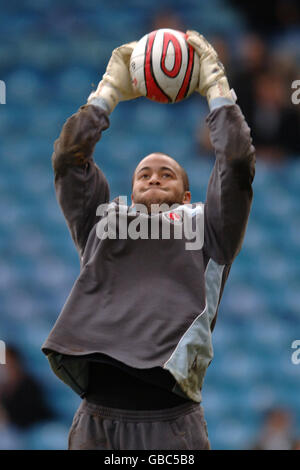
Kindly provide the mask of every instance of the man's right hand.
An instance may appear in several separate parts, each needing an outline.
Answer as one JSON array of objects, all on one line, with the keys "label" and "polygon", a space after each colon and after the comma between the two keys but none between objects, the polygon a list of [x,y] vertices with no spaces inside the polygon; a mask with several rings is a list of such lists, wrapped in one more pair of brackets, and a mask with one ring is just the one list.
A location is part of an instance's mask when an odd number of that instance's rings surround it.
[{"label": "man's right hand", "polygon": [[114,49],[106,70],[106,71],[98,85],[96,91],[92,92],[88,98],[88,104],[104,105],[109,113],[111,113],[119,102],[134,99],[142,95],[137,91],[133,89],[129,69],[130,58],[133,50],[137,42],[131,42]]}]

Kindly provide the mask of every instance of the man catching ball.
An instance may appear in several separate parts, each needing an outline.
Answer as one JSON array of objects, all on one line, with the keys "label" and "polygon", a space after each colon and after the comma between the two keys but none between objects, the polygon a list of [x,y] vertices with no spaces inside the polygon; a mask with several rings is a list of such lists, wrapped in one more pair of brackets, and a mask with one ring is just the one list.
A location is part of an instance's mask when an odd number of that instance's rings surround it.
[{"label": "man catching ball", "polygon": [[252,186],[255,170],[255,153],[248,126],[230,90],[224,69],[213,47],[196,31],[187,31],[187,40],[200,57],[198,92],[207,98],[210,111],[207,120],[216,159],[209,182],[205,203],[192,203],[187,174],[179,163],[166,154],[155,152],[142,159],[135,170],[132,180],[132,193],[130,206],[119,198],[110,202],[108,181],[93,159],[93,151],[102,134],[109,126],[109,115],[119,102],[139,97],[132,87],[128,66],[134,43],[126,44],[114,50],[103,78],[84,106],[68,119],[54,145],[53,162],[57,198],[65,217],[80,258],[80,273],[64,306],[49,336],[42,346],[54,372],[83,399],[74,417],[69,436],[69,449],[150,450],[198,450],[210,448],[201,400],[201,391],[206,370],[213,358],[212,335],[223,290],[233,261],[240,251],[247,224],[253,195]]}]

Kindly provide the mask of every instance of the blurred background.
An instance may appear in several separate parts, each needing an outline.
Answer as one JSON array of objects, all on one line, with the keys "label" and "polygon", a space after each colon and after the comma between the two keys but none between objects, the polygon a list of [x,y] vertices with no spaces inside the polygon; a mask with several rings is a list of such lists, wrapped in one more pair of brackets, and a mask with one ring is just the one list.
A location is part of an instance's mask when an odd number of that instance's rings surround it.
[{"label": "blurred background", "polygon": [[[6,343],[6,365],[0,365],[0,449],[66,449],[68,432],[80,399],[53,374],[40,348],[55,322],[79,273],[79,259],[55,198],[51,157],[54,142],[67,118],[83,104],[102,76],[113,49],[123,43],[138,39],[151,30],[163,27],[198,30],[212,42],[225,66],[230,83],[236,92],[239,104],[250,126],[257,151],[257,166],[254,184],[254,200],[243,248],[233,265],[223,296],[213,337],[215,357],[207,372],[203,393],[203,402],[212,449],[300,449],[300,365],[292,363],[292,342],[300,339],[300,124],[300,105],[292,104],[292,82],[300,78],[300,10],[297,0],[265,0],[262,12],[256,3],[224,0],[185,0],[141,2],[137,0],[58,0],[1,0],[0,59],[0,79],[6,83],[6,104],[0,105],[0,251],[0,339]],[[179,161],[189,173],[193,201],[204,201],[214,157],[205,122],[208,111],[206,100],[195,94],[185,102],[169,105],[158,104],[143,98],[119,105],[111,116],[111,125],[96,147],[95,159],[106,175],[111,187],[111,199],[121,194],[130,197],[131,175],[140,158],[154,151],[166,152]]]}]

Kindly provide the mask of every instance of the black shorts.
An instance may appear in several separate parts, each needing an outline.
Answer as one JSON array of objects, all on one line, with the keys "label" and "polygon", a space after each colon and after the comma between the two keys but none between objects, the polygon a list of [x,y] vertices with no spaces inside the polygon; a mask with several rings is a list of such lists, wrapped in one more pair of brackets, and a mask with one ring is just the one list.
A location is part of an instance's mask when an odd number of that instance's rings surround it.
[{"label": "black shorts", "polygon": [[69,434],[68,445],[68,450],[209,450],[210,448],[203,408],[195,402],[181,405],[161,410],[123,410],[105,407],[88,402],[84,399],[80,405],[74,417]]}]

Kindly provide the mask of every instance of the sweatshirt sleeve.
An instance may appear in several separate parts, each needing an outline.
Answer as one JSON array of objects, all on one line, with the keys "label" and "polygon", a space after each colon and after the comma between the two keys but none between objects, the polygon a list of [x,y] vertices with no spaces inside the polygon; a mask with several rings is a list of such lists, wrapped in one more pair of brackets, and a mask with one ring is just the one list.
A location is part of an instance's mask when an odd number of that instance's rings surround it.
[{"label": "sweatshirt sleeve", "polygon": [[54,152],[52,156],[52,162],[54,173],[56,196],[65,218],[73,240],[81,258],[90,232],[96,221],[96,211],[99,204],[109,202],[109,185],[103,173],[95,163],[93,157],[93,152],[96,144],[101,137],[102,131],[109,127],[109,121],[107,113],[99,107],[91,105],[84,105],[66,121],[59,137],[54,144]]},{"label": "sweatshirt sleeve", "polygon": [[204,207],[205,220],[204,249],[208,256],[220,264],[231,264],[240,251],[246,229],[253,196],[252,184],[255,173],[255,152],[250,134],[250,130],[238,105],[234,104],[217,108],[210,113],[207,119],[212,144],[214,148],[216,157],[215,164],[208,185],[206,200]]}]

